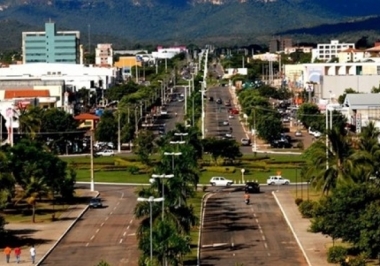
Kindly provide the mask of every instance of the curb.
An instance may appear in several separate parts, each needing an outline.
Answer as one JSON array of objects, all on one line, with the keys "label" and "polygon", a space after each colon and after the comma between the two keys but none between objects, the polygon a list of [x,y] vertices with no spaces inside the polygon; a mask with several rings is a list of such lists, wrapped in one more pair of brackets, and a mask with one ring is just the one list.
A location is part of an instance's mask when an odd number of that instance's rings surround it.
[{"label": "curb", "polygon": [[301,243],[298,237],[295,232],[293,227],[288,218],[285,211],[284,210],[276,195],[274,191],[272,191],[272,194],[284,217],[297,243],[300,248],[300,249],[303,254],[304,258],[305,258],[308,265],[311,266],[313,266],[312,265]]},{"label": "curb", "polygon": [[[64,232],[58,239],[54,244],[43,256],[36,264],[37,266],[42,265],[43,261],[45,260],[61,241],[72,228],[84,214],[87,210],[88,210],[89,206],[88,204],[77,217]],[[98,197],[100,194],[98,191],[97,194],[93,197]]]},{"label": "curb", "polygon": [[213,195],[213,193],[208,192],[204,194],[202,198],[202,203],[200,213],[200,218],[201,218],[199,226],[198,244],[197,257],[197,266],[199,266],[201,265],[200,261],[201,245],[201,237],[203,225],[204,217],[205,214],[204,209],[206,205],[207,201],[207,199]]}]

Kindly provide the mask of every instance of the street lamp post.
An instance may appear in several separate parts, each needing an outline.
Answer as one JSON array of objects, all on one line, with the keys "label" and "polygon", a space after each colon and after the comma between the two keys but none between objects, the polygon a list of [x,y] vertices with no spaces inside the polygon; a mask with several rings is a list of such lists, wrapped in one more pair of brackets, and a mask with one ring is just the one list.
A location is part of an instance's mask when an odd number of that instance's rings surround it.
[{"label": "street lamp post", "polygon": [[172,171],[174,171],[174,158],[175,156],[179,156],[183,154],[180,152],[164,152],[164,155],[167,156],[171,156],[172,158]]},{"label": "street lamp post", "polygon": [[120,129],[121,125],[121,121],[120,123],[121,118],[120,111],[118,111],[118,153],[121,153],[121,127]]},{"label": "street lamp post", "polygon": [[150,206],[150,261],[152,264],[153,260],[153,248],[152,237],[153,239],[152,232],[153,232],[152,227],[152,204],[155,202],[160,202],[164,200],[164,198],[155,198],[152,196],[148,198],[143,198],[141,197],[137,198],[137,201],[140,202],[149,202]]},{"label": "street lamp post", "polygon": [[164,212],[165,202],[165,198],[164,194],[165,196],[164,183],[164,179],[169,179],[174,177],[174,175],[173,174],[165,175],[167,174],[156,175],[158,174],[154,174],[150,177],[154,178],[158,178],[163,180],[161,181],[162,185],[162,197],[164,200],[162,202],[162,221],[164,218]]},{"label": "street lamp post", "polygon": [[201,109],[202,116],[201,114],[202,122],[202,139],[206,138],[205,137],[205,118],[204,101],[205,84],[205,82],[200,83],[202,84],[201,93],[201,108],[202,110]]},{"label": "street lamp post", "polygon": [[93,142],[93,131],[91,131],[90,140],[90,173],[91,177],[90,190],[93,191],[94,191],[94,159]]}]

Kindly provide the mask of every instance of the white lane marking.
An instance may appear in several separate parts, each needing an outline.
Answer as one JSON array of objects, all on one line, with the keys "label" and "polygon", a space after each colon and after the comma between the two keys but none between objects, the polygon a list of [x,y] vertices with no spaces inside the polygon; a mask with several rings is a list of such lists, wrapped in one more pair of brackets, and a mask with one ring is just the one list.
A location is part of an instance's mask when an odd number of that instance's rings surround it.
[{"label": "white lane marking", "polygon": [[90,239],[91,240],[93,240],[95,236],[94,234]]},{"label": "white lane marking", "polygon": [[130,224],[132,224],[133,220],[132,218],[129,223]]},{"label": "white lane marking", "polygon": [[119,203],[121,202],[117,202],[117,205],[121,204]]},{"label": "white lane marking", "polygon": [[127,229],[128,231],[130,227],[130,226],[128,224]]},{"label": "white lane marking", "polygon": [[116,209],[116,205],[113,209],[114,211]]},{"label": "white lane marking", "polygon": [[266,241],[265,236],[263,234],[262,237],[263,241]]},{"label": "white lane marking", "polygon": [[263,232],[260,228],[260,232],[263,236]]},{"label": "white lane marking", "polygon": [[119,243],[120,245],[123,241],[123,239],[120,239]]},{"label": "white lane marking", "polygon": [[96,233],[98,233],[100,229],[98,229],[97,228]]},{"label": "white lane marking", "polygon": [[114,214],[112,213],[114,212],[110,212],[110,215]]},{"label": "white lane marking", "polygon": [[125,192],[121,193],[120,199],[122,199],[124,197],[124,193]]},{"label": "white lane marking", "polygon": [[108,215],[105,219],[107,221],[109,219]]},{"label": "white lane marking", "polygon": [[259,223],[258,219],[255,219],[256,223]]},{"label": "white lane marking", "polygon": [[[257,224],[259,230],[262,237],[262,239],[264,243],[265,248],[268,249],[268,247],[265,236],[260,224],[258,219],[256,218],[255,219],[255,220]],[[257,217],[256,216],[253,209],[251,206],[251,210],[253,213],[254,217]],[[269,251],[268,253],[267,253],[269,257],[270,255]]]},{"label": "white lane marking", "polygon": [[127,232],[124,232],[123,235],[124,238]]},{"label": "white lane marking", "polygon": [[267,243],[264,243],[265,248],[268,248]]},{"label": "white lane marking", "polygon": [[130,233],[132,234],[128,234],[128,236],[135,236],[135,233]]},{"label": "white lane marking", "polygon": [[102,222],[100,226],[102,227],[104,225],[104,221],[103,224]]},{"label": "white lane marking", "polygon": [[[218,247],[228,245],[228,243],[216,243],[212,244],[202,245],[202,248],[213,247]],[[234,243],[232,243],[231,245],[232,249],[234,247]],[[134,234],[129,234],[132,235],[136,235]]]},{"label": "white lane marking", "polygon": [[89,243],[88,244],[87,242],[86,247],[88,247]]}]

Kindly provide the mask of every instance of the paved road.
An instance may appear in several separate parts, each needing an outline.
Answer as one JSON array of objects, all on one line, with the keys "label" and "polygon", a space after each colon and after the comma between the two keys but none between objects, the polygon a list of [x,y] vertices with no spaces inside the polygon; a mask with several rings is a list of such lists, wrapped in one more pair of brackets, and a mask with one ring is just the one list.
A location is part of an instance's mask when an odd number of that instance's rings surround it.
[{"label": "paved road", "polygon": [[[160,117],[157,119],[155,124],[165,124],[165,130],[166,132],[170,131],[174,129],[176,124],[179,123],[184,123],[184,102],[175,101],[173,102],[169,102],[167,106],[168,114],[166,117]],[[179,88],[178,87],[174,89],[174,92],[181,94],[182,92],[184,95],[184,89],[183,87]],[[177,116],[175,116],[175,113],[177,113]]]},{"label": "paved road", "polygon": [[204,224],[202,229],[201,250],[201,265],[205,266],[218,265],[235,265],[235,263],[242,263],[245,265],[263,265],[302,266],[307,264],[274,199],[271,193],[267,192],[251,195],[251,205],[245,205],[242,192],[234,192],[232,188],[212,195],[207,201],[205,208]]},{"label": "paved road", "polygon": [[130,187],[106,186],[96,186],[96,189],[100,191],[100,195],[104,201],[104,207],[100,209],[91,209],[86,212],[80,220],[59,244],[41,265],[48,265],[61,266],[71,265],[92,266],[103,260],[107,261],[111,265],[119,266],[126,265],[131,266],[138,265],[138,259],[139,255],[135,233],[139,223],[134,218],[133,211],[136,204],[136,196],[134,193],[135,188]]},{"label": "paved road", "polygon": [[[211,101],[206,100],[206,106],[205,110],[206,114],[205,123],[206,137],[224,137],[226,133],[230,132],[230,128],[231,126],[233,131],[232,134],[233,138],[240,143],[240,140],[247,137],[247,135],[239,121],[239,115],[234,115],[233,119],[229,119],[228,110],[229,108],[233,108],[235,107],[233,102],[231,93],[227,86],[223,87],[222,86],[218,87],[212,87],[208,88],[207,94],[207,98],[213,97],[214,101],[210,102]],[[252,147],[248,146],[246,147],[241,147],[242,153],[252,153]],[[231,99],[232,107],[225,107],[224,102]],[[223,126],[223,121],[229,120],[229,126]],[[217,104],[216,101],[219,97],[223,102],[222,104]]]}]

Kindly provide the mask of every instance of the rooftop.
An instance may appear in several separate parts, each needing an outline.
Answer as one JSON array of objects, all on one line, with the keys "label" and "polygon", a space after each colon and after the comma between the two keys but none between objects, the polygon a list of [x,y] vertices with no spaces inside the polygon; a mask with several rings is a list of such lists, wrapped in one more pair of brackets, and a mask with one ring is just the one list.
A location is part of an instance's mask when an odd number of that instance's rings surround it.
[{"label": "rooftop", "polygon": [[380,107],[380,94],[378,93],[361,93],[357,94],[347,94],[342,106],[346,106],[351,108],[352,109],[364,109],[370,107]]}]

